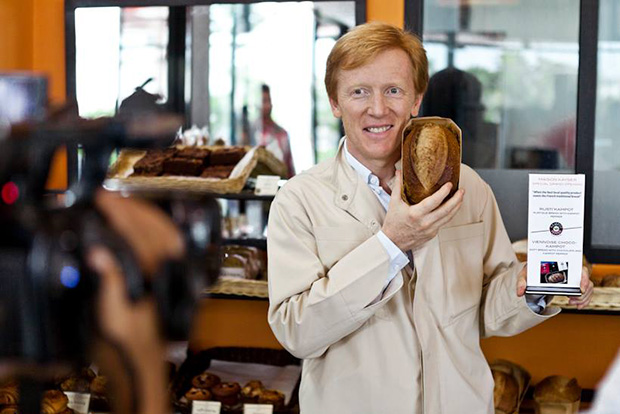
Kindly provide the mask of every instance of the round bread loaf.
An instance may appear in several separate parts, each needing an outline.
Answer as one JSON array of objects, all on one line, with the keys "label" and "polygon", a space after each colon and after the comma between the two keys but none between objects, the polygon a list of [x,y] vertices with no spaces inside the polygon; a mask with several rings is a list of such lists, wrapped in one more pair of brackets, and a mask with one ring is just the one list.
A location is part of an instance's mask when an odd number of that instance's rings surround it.
[{"label": "round bread loaf", "polygon": [[519,387],[515,378],[511,375],[499,370],[492,370],[492,373],[494,381],[494,405],[496,410],[505,413],[512,413],[517,409],[519,394]]},{"label": "round bread loaf", "polygon": [[416,204],[437,191],[443,185],[448,182],[452,182],[452,189],[447,199],[457,191],[459,182],[461,155],[461,147],[458,128],[447,119],[436,118],[430,119],[420,118],[411,120],[403,132],[402,155],[403,187],[403,199],[410,205]]},{"label": "round bread loaf", "polygon": [[536,387],[534,393],[534,401],[545,402],[570,403],[580,400],[581,388],[578,384],[575,378],[569,378],[562,376],[549,376],[542,380]]}]

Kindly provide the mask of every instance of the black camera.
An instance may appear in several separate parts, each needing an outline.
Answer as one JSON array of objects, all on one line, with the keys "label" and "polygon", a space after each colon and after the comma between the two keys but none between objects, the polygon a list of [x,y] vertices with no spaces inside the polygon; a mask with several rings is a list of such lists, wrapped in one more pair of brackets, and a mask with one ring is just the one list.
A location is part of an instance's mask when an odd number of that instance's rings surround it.
[{"label": "black camera", "polygon": [[[194,305],[202,290],[214,281],[219,274],[220,214],[218,202],[210,196],[177,191],[147,192],[136,190],[122,192],[123,196],[145,199],[160,207],[180,229],[185,243],[185,258],[167,261],[153,277],[144,277],[134,254],[126,241],[116,233],[94,203],[95,192],[100,191],[105,178],[111,153],[121,147],[145,148],[168,145],[180,123],[178,118],[159,114],[143,118],[122,119],[118,118],[14,125],[9,136],[0,140],[0,330],[0,378],[5,372],[17,376],[43,377],[58,364],[77,365],[89,362],[88,350],[98,332],[95,320],[95,300],[98,289],[98,277],[86,266],[85,254],[92,245],[104,245],[114,253],[121,264],[126,279],[127,295],[134,301],[150,294],[156,299],[162,330],[167,338],[175,340],[187,338]],[[63,194],[51,194],[44,189],[53,153],[62,146],[77,147],[84,160],[80,179]]]}]

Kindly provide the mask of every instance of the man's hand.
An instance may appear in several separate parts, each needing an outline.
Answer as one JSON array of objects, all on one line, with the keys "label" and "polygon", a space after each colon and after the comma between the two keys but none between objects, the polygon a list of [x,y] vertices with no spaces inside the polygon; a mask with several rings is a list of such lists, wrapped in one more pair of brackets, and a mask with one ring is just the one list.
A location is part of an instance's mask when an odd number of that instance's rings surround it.
[{"label": "man's hand", "polygon": [[580,310],[587,306],[590,302],[592,298],[593,292],[593,283],[590,279],[590,275],[589,271],[587,267],[583,266],[582,271],[580,286],[582,294],[577,297],[573,297],[569,298],[569,305],[576,306]]},{"label": "man's hand", "polygon": [[401,199],[402,171],[397,171],[394,187],[392,189],[392,194],[388,209],[382,229],[383,233],[403,251],[407,251],[419,247],[429,240],[435,237],[441,227],[452,219],[459,209],[463,201],[464,189],[458,190],[454,195],[442,205],[442,201],[447,197],[452,187],[451,183],[444,184],[437,192],[415,205],[409,206]]},{"label": "man's hand", "polygon": [[[593,284],[591,280],[589,271],[587,267],[583,266],[581,278],[580,287],[582,294],[579,296],[569,298],[569,305],[574,306],[576,305],[577,309],[581,310],[589,304],[592,298],[593,290]],[[527,282],[527,264],[521,271],[518,276],[517,283],[517,296],[522,297],[525,293]]]},{"label": "man's hand", "polygon": [[[94,344],[98,366],[105,367],[114,396],[114,412],[118,414],[136,414],[134,403],[138,402],[138,414],[163,414],[170,412],[166,388],[166,377],[164,361],[164,344],[160,334],[155,300],[151,297],[145,297],[134,303],[128,298],[123,270],[117,259],[106,246],[92,246],[87,254],[88,265],[99,275],[100,283],[96,306],[97,316],[101,338]],[[123,198],[115,194],[99,190],[95,199],[96,206],[107,219],[109,224],[126,241],[135,254],[145,277],[151,277],[166,259],[182,257],[185,248],[181,234],[172,221],[158,208],[141,200]]]}]

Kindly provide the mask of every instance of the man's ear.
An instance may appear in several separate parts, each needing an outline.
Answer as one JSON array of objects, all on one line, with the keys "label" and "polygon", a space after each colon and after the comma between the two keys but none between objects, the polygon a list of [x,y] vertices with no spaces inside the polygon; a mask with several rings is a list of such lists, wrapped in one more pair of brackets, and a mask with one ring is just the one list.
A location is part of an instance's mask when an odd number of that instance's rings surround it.
[{"label": "man's ear", "polygon": [[341,118],[342,114],[342,113],[337,102],[338,101],[336,101],[330,97],[329,100],[332,113],[336,118]]},{"label": "man's ear", "polygon": [[419,111],[423,98],[423,94],[419,94],[415,99],[413,109],[412,107],[411,114],[414,118],[415,117],[418,115]]}]

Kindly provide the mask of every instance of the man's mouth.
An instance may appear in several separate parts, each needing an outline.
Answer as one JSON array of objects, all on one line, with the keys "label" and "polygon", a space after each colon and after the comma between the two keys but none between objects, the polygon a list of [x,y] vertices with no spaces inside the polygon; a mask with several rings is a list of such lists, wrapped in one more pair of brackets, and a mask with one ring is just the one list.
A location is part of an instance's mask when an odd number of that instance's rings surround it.
[{"label": "man's mouth", "polygon": [[385,126],[367,127],[363,129],[371,133],[382,133],[387,131],[393,127],[392,125],[383,125]]}]

